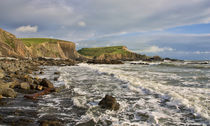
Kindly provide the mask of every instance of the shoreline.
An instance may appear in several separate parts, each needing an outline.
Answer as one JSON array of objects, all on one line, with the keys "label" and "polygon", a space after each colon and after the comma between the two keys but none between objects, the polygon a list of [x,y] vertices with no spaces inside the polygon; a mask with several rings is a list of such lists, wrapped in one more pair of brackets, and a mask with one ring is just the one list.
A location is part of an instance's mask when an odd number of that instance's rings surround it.
[{"label": "shoreline", "polygon": [[[26,104],[27,107],[28,102],[30,102],[34,104],[31,106],[36,106],[36,102],[39,100],[38,97],[45,95],[50,93],[59,91],[59,87],[54,87],[54,84],[52,83],[48,80],[44,78],[43,79],[36,77],[32,77],[37,75],[37,73],[41,75],[42,73],[43,75],[43,68],[40,67],[43,66],[70,66],[75,65],[79,62],[74,61],[70,59],[48,59],[44,58],[26,59],[5,58],[1,58],[0,61],[0,107],[6,108],[11,107],[18,107],[17,103],[22,104]],[[35,117],[37,117],[36,112],[37,114],[36,110],[34,110],[34,114],[30,115],[31,111],[18,110],[18,108],[15,110],[0,110],[0,124],[13,125],[19,124],[20,125],[44,125],[49,124],[58,125],[62,125],[62,122],[59,120],[53,119],[42,119],[35,121]],[[20,114],[27,117],[28,113],[30,118],[23,118],[15,117],[11,120],[5,117],[5,115],[15,116],[19,115]],[[54,74],[60,74],[55,72]]]}]

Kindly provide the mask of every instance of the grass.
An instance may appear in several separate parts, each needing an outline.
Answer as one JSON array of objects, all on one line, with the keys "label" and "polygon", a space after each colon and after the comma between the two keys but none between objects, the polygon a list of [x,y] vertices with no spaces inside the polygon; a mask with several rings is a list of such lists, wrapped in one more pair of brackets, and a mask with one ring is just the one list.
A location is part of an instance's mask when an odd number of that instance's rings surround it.
[{"label": "grass", "polygon": [[27,46],[30,47],[30,46],[42,43],[47,42],[56,43],[54,42],[60,41],[58,39],[44,38],[21,38],[19,39],[23,41],[22,42]]},{"label": "grass", "polygon": [[110,47],[105,47],[89,48],[83,48],[79,50],[78,49],[78,53],[80,53],[82,55],[90,57],[95,57],[99,56],[103,54],[126,54],[131,52],[127,52],[129,51],[123,49],[124,46],[112,46]]}]

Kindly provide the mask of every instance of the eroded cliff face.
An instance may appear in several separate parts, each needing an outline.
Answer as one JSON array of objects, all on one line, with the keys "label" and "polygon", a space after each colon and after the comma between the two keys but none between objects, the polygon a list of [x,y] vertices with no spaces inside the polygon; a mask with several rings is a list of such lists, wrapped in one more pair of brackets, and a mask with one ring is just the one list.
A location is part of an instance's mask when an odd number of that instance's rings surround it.
[{"label": "eroded cliff face", "polygon": [[4,29],[0,29],[0,56],[7,56],[22,57],[26,57],[31,55],[28,52],[28,51],[23,43],[12,34],[3,30]]},{"label": "eroded cliff face", "polygon": [[58,58],[73,59],[77,59],[81,57],[77,52],[75,49],[75,44],[72,42],[68,42],[59,40],[59,41],[51,43],[52,42],[46,42],[38,44],[28,47],[27,46],[27,51],[28,49],[32,57],[47,57]]},{"label": "eroded cliff face", "polygon": [[52,42],[48,41],[36,44],[32,44],[31,46],[27,46],[19,39],[15,37],[16,36],[12,34],[1,29],[0,30],[0,56],[7,57],[49,57],[56,58],[75,59],[73,60],[80,59],[80,60],[85,58],[84,57],[77,53],[76,49],[75,48],[75,43],[66,41],[58,40],[57,40],[54,42]]}]

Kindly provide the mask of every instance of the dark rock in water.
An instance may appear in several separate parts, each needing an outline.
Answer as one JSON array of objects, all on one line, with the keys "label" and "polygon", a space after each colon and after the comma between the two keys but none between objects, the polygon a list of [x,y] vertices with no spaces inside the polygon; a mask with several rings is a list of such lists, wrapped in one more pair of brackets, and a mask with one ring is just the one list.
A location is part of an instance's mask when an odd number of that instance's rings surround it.
[{"label": "dark rock in water", "polygon": [[63,123],[57,120],[44,120],[40,121],[40,126],[65,126],[62,124]]},{"label": "dark rock in water", "polygon": [[39,74],[44,74],[44,72],[42,71],[40,71]]},{"label": "dark rock in water", "polygon": [[114,111],[119,110],[120,106],[119,102],[118,104],[115,98],[111,96],[107,95],[106,94],[105,98],[104,98],[99,102],[99,106],[102,106],[100,107],[107,109],[114,110],[116,110]]},{"label": "dark rock in water", "polygon": [[8,97],[15,98],[17,94],[13,89],[9,88],[0,88],[0,95],[5,96],[3,97]]},{"label": "dark rock in water", "polygon": [[90,121],[78,124],[75,126],[95,126],[96,124],[93,119],[91,120]]},{"label": "dark rock in water", "polygon": [[141,62],[139,63],[131,63],[129,64],[136,65],[149,65],[149,63],[145,63]]},{"label": "dark rock in water", "polygon": [[94,60],[88,60],[87,63],[94,64],[123,64],[123,62],[118,60],[98,60],[92,59]]},{"label": "dark rock in water", "polygon": [[59,75],[61,73],[59,72],[54,72],[55,75]]},{"label": "dark rock in water", "polygon": [[58,81],[58,77],[54,77],[54,81]]},{"label": "dark rock in water", "polygon": [[45,78],[41,80],[43,81],[40,82],[40,85],[45,86],[43,87],[54,88],[54,86],[50,81]]},{"label": "dark rock in water", "polygon": [[62,120],[57,118],[53,116],[46,116],[42,117],[39,121],[38,120],[39,126],[64,126],[64,121],[62,121]]}]

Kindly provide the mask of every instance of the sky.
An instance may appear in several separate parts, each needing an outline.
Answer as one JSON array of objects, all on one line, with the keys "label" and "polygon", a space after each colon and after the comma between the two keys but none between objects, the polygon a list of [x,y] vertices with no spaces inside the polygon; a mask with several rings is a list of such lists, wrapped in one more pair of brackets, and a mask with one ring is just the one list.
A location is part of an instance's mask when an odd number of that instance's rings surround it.
[{"label": "sky", "polygon": [[156,55],[173,58],[191,60],[210,60],[210,4],[209,0],[0,0],[0,28],[12,33],[20,38],[25,37],[32,37],[53,38],[71,41],[75,42],[78,49],[90,47],[125,45],[131,50],[138,53],[152,56]]}]

